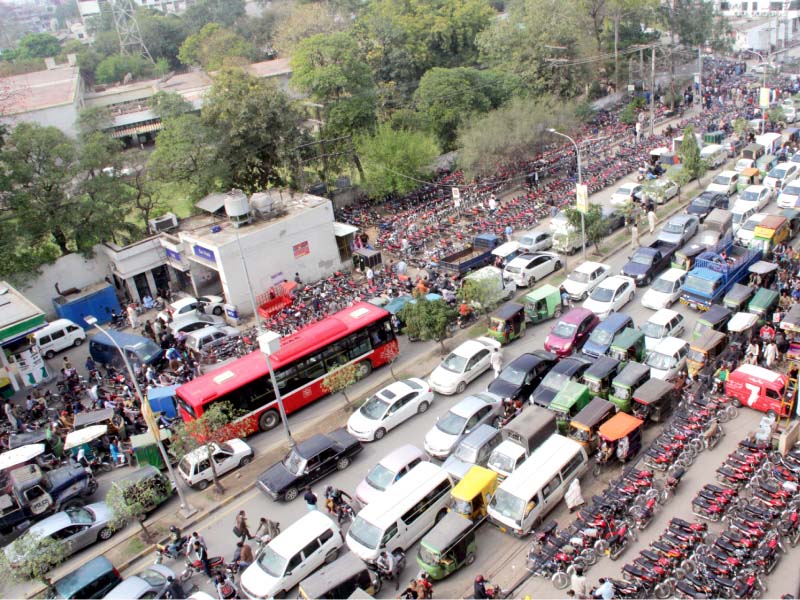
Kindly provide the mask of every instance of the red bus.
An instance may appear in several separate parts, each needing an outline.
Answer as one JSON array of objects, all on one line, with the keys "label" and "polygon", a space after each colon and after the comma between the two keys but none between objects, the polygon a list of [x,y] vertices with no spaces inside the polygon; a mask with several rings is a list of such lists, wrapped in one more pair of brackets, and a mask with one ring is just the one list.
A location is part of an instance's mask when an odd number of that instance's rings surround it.
[{"label": "red bus", "polygon": [[[328,373],[347,364],[357,364],[359,378],[368,375],[372,369],[388,362],[397,355],[399,348],[390,320],[390,312],[362,301],[281,339],[281,349],[270,357],[287,415],[326,395],[321,384]],[[259,350],[247,355],[197,378],[179,387],[176,392],[177,402],[182,418],[187,421],[200,416],[208,405],[220,401],[227,401],[246,414],[242,417],[247,423],[247,436],[259,430],[266,431],[279,425],[280,417],[265,357]]]}]

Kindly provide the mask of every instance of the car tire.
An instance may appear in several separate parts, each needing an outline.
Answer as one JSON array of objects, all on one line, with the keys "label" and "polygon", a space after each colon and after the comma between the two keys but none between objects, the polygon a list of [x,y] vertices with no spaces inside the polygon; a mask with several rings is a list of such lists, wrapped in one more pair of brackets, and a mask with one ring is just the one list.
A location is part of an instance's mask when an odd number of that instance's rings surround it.
[{"label": "car tire", "polygon": [[283,496],[284,501],[289,502],[297,498],[298,494],[298,489],[295,487],[291,487],[286,489]]},{"label": "car tire", "polygon": [[81,346],[85,339],[86,338],[77,338],[73,344],[74,347],[78,347]]},{"label": "car tire", "polygon": [[384,428],[378,428],[374,433],[373,437],[373,441],[378,441],[382,439],[386,434],[386,429]]},{"label": "car tire", "polygon": [[204,479],[199,481],[193,485],[194,488],[202,491],[208,488],[210,482]]},{"label": "car tire", "polygon": [[106,541],[114,535],[115,531],[109,527],[104,527],[99,531],[98,536],[98,541]]},{"label": "car tire", "polygon": [[239,465],[237,466],[241,467],[245,466],[251,462],[253,458],[252,456],[245,456],[239,461]]},{"label": "car tire", "polygon": [[464,392],[466,388],[466,382],[462,381],[460,382],[459,382],[456,388],[456,394],[460,394]]},{"label": "car tire", "polygon": [[535,276],[532,276],[528,278],[527,283],[527,287],[531,287],[536,283],[536,279]]},{"label": "car tire", "polygon": [[337,470],[342,471],[346,469],[350,464],[350,458],[346,457],[341,457],[343,458],[338,459],[336,465]]},{"label": "car tire", "polygon": [[258,420],[258,424],[261,431],[267,431],[272,429],[276,427],[280,422],[280,417],[277,411],[273,410],[268,410],[261,414]]},{"label": "car tire", "polygon": [[417,414],[421,414],[427,411],[429,407],[429,403],[427,401],[423,401],[418,405]]},{"label": "car tire", "polygon": [[45,358],[47,359],[51,359],[55,356],[55,352],[51,350],[48,350],[45,354]]},{"label": "car tire", "polygon": [[221,306],[217,306],[212,310],[212,314],[217,316],[221,316],[223,313],[223,309]]},{"label": "car tire", "polygon": [[335,548],[327,554],[324,560],[324,564],[329,564],[335,561],[339,554],[339,549]]}]

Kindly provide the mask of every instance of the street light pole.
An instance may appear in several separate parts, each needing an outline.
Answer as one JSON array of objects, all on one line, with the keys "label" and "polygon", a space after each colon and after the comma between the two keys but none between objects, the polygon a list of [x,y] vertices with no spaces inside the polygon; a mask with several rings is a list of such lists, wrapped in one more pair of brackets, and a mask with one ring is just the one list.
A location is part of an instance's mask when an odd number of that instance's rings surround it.
[{"label": "street light pole", "polygon": [[186,499],[173,470],[170,459],[162,442],[159,428],[153,423],[153,416],[149,405],[147,405],[134,371],[123,348],[100,325],[94,316],[88,315],[83,320],[90,326],[94,326],[109,339],[119,352],[134,386],[135,392],[140,404],[140,408],[150,431],[154,438],[159,449],[162,459],[166,465],[169,476],[178,494],[182,516],[188,517],[196,513],[197,509],[193,508]]},{"label": "street light pole", "polygon": [[[750,53],[758,56],[762,63],[763,68],[762,79],[762,88],[766,88],[767,70],[767,64],[768,64],[765,60],[763,55],[753,50],[746,49],[742,52]],[[762,108],[761,129],[762,129],[761,133],[765,133],[766,109]],[[760,93],[759,95],[759,101],[760,99]]]},{"label": "street light pole", "polygon": [[281,337],[278,333],[271,331],[264,331],[257,338],[260,349],[265,357],[271,381],[276,398],[280,415],[288,445],[291,448],[295,446],[295,442],[290,431],[283,401],[277,381],[271,364],[270,355],[276,353],[280,348],[280,343]]},{"label": "street light pole", "polygon": [[[548,128],[547,131],[551,133],[565,138],[571,142],[576,149],[578,186],[582,186],[582,173],[581,154],[579,146],[573,138],[552,128]],[[587,258],[586,253],[585,216],[583,210],[580,210],[581,218],[582,255],[584,260]]]}]

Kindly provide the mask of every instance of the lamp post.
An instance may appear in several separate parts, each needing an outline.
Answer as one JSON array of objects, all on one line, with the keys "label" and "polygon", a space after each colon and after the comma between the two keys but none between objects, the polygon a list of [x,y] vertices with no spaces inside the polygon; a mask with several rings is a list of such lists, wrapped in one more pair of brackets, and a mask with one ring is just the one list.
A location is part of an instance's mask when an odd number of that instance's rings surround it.
[{"label": "lamp post", "polygon": [[278,333],[271,331],[265,331],[257,337],[260,350],[264,354],[268,368],[269,374],[277,402],[284,431],[290,449],[295,446],[295,442],[292,436],[288,425],[288,421],[279,387],[271,363],[270,356],[280,350],[281,337]]},{"label": "lamp post", "polygon": [[150,432],[153,436],[159,449],[162,458],[167,468],[169,476],[178,494],[182,515],[187,518],[197,512],[187,501],[176,477],[166,451],[161,440],[160,431],[154,422],[152,412],[144,397],[133,369],[124,350],[111,335],[102,328],[94,316],[88,315],[83,320],[90,326],[95,327],[109,339],[119,352],[134,386],[135,392],[140,403],[140,407]]},{"label": "lamp post", "polygon": [[[759,57],[762,63],[763,68],[762,79],[762,88],[766,88],[766,84],[767,68],[768,63],[762,54],[753,50],[744,49],[743,52],[753,54]],[[763,134],[765,132],[766,108],[762,108],[761,129],[762,129],[761,133]],[[760,95],[759,98],[760,101]]]},{"label": "lamp post", "polygon": [[[578,186],[582,186],[582,175],[581,154],[579,146],[573,138],[552,128],[548,128],[547,131],[555,135],[557,135],[567,139],[572,143],[576,150]],[[586,260],[586,246],[585,223],[585,218],[584,211],[579,208],[581,216],[581,227],[582,249],[582,255],[584,260]]]}]

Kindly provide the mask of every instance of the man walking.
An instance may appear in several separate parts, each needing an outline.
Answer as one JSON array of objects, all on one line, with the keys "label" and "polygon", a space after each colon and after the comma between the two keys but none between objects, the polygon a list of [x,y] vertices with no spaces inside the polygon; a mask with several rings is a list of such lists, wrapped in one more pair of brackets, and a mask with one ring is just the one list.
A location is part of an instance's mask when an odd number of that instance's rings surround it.
[{"label": "man walking", "polygon": [[212,577],[212,572],[211,574],[208,558],[208,553],[206,548],[198,542],[194,542],[194,549],[195,555],[201,564],[205,575],[210,578]]},{"label": "man walking", "polygon": [[649,234],[653,235],[656,223],[656,215],[652,206],[650,206],[647,215],[649,230]]},{"label": "man walking", "polygon": [[502,356],[498,348],[494,348],[490,360],[491,366],[494,372],[495,378],[498,377],[502,369]]},{"label": "man walking", "polygon": [[317,510],[317,497],[309,486],[306,491],[304,495],[304,499],[306,503],[307,507],[309,511]]}]

